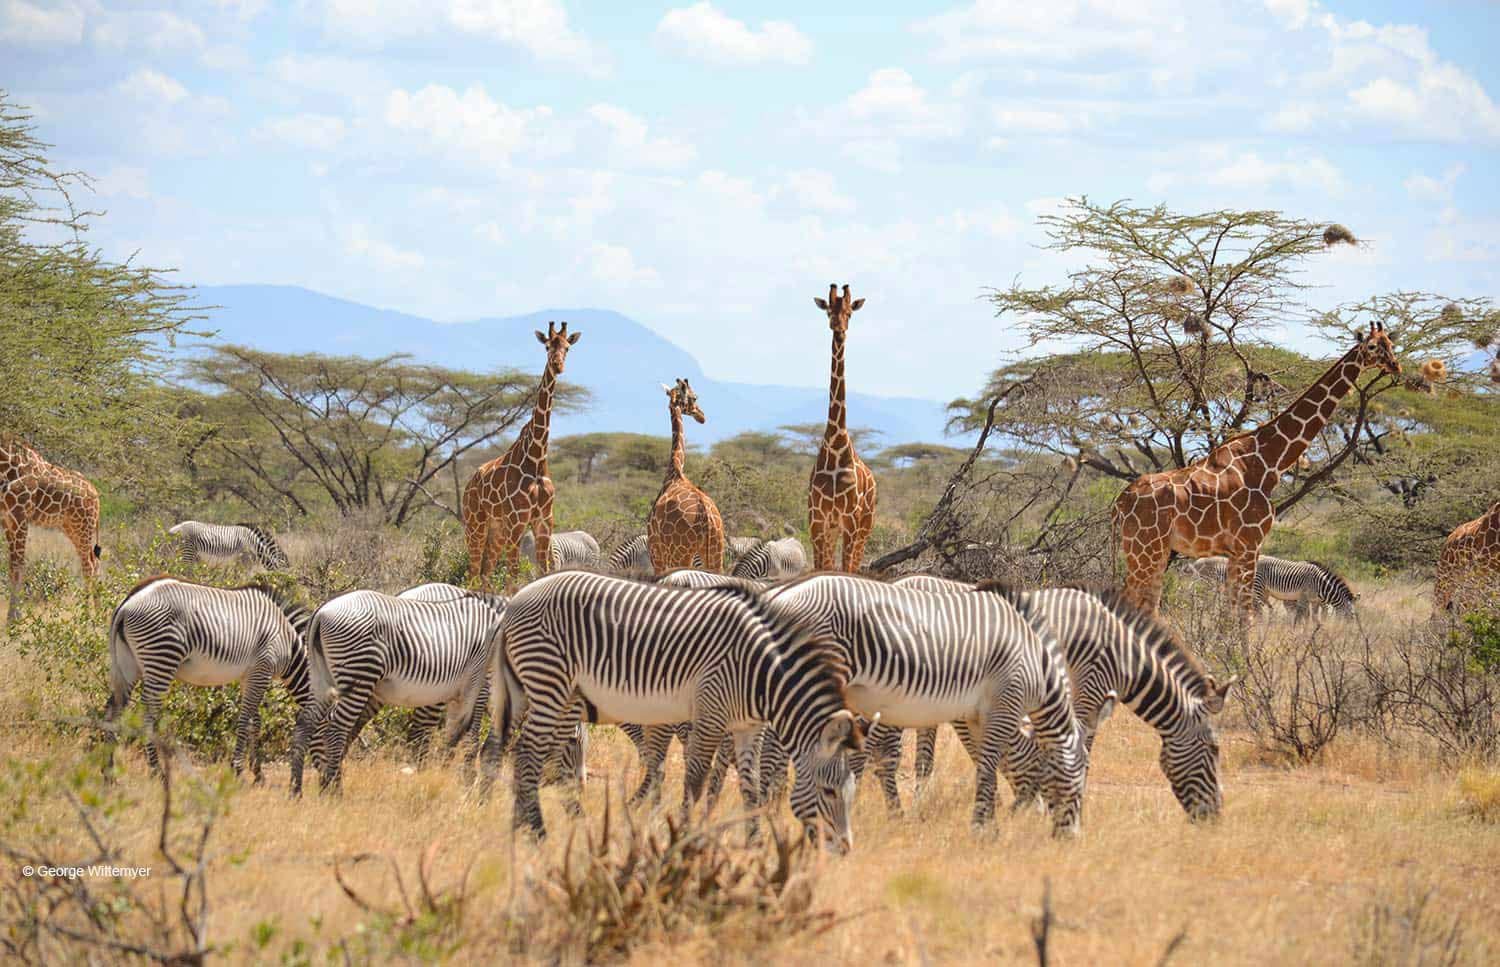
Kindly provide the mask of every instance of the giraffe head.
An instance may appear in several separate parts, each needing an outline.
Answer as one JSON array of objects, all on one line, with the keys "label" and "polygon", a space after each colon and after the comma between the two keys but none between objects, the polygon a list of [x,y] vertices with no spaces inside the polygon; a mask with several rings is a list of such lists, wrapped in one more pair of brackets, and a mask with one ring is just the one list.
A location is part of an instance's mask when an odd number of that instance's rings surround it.
[{"label": "giraffe head", "polygon": [[1363,368],[1377,367],[1387,374],[1393,376],[1402,374],[1401,366],[1396,357],[1394,347],[1382,323],[1377,321],[1372,324],[1367,336],[1362,330],[1356,333],[1359,343],[1357,350],[1356,359]]},{"label": "giraffe head", "polygon": [[661,384],[669,400],[669,408],[694,418],[698,423],[703,424],[706,418],[698,403],[696,394],[686,379],[678,379],[675,386]]},{"label": "giraffe head", "polygon": [[549,320],[548,330],[545,335],[540,331],[535,331],[536,339],[546,347],[548,356],[548,364],[556,373],[561,374],[564,369],[565,358],[571,346],[579,340],[581,333],[575,332],[569,335],[566,320],[559,326]]},{"label": "giraffe head", "polygon": [[838,332],[846,332],[852,313],[860,309],[864,303],[864,298],[851,300],[849,285],[845,284],[840,296],[837,285],[831,283],[827,300],[815,296],[814,303],[827,313],[831,330]]}]

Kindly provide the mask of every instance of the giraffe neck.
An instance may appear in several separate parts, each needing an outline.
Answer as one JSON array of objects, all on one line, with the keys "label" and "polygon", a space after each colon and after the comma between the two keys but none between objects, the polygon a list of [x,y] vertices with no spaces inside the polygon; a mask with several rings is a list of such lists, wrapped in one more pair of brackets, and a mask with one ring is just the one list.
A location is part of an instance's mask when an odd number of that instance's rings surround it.
[{"label": "giraffe neck", "polygon": [[671,420],[672,440],[671,458],[666,474],[666,481],[685,478],[685,445],[683,420],[681,411],[676,405],[669,407]]},{"label": "giraffe neck", "polygon": [[550,413],[552,406],[557,374],[550,360],[544,370],[538,390],[538,395],[533,414],[524,432],[526,439],[523,457],[527,466],[540,466],[545,460],[548,452],[550,421]]},{"label": "giraffe neck", "polygon": [[827,429],[825,434],[826,438],[832,438],[846,430],[846,400],[844,355],[846,334],[839,330],[834,330],[832,336],[831,370]]},{"label": "giraffe neck", "polygon": [[1282,471],[1290,469],[1305,452],[1313,439],[1322,431],[1344,397],[1355,384],[1363,369],[1358,357],[1360,347],[1356,346],[1337,361],[1295,401],[1273,420],[1254,432],[1258,452],[1267,466]]}]

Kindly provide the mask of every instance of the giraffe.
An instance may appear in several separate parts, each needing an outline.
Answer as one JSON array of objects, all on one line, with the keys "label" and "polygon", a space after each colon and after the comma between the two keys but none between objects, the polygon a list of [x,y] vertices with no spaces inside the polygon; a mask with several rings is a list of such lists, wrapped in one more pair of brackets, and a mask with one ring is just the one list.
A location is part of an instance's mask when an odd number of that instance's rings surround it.
[{"label": "giraffe", "polygon": [[1447,539],[1438,559],[1434,600],[1435,608],[1441,613],[1455,607],[1462,610],[1484,602],[1488,598],[1500,597],[1500,501],[1496,501],[1482,516],[1456,527]]},{"label": "giraffe", "polygon": [[[819,571],[838,569],[853,573],[861,568],[864,547],[872,529],[877,498],[876,479],[866,464],[858,457],[846,426],[847,414],[844,368],[846,335],[851,315],[863,306],[865,299],[850,300],[850,286],[844,285],[841,297],[835,284],[830,284],[827,300],[815,297],[813,302],[827,314],[832,335],[830,395],[827,425],[810,480],[808,501],[810,533],[814,551],[814,568]],[[834,562],[842,538],[842,563]]]},{"label": "giraffe", "polygon": [[671,460],[661,489],[652,507],[647,528],[648,547],[653,569],[658,575],[675,568],[694,566],[694,557],[699,558],[702,569],[715,573],[721,572],[725,540],[722,519],[714,501],[687,478],[684,472],[685,452],[683,414],[691,416],[700,424],[705,423],[705,416],[688,381],[680,378],[675,386],[661,385],[668,398],[672,435]]},{"label": "giraffe", "polygon": [[1295,465],[1365,369],[1375,367],[1392,376],[1402,371],[1384,326],[1376,322],[1367,335],[1358,332],[1356,345],[1340,358],[1288,408],[1258,429],[1229,439],[1188,467],[1141,476],[1125,488],[1114,504],[1113,525],[1126,561],[1125,595],[1145,611],[1156,612],[1171,552],[1194,558],[1221,555],[1227,557],[1226,579],[1231,607],[1237,611],[1242,625],[1248,623],[1253,599],[1252,586],[1260,546],[1275,520],[1270,494],[1284,473]]},{"label": "giraffe", "polygon": [[29,526],[33,525],[61,530],[73,545],[85,578],[92,582],[98,574],[100,550],[98,539],[100,504],[97,490],[80,473],[50,464],[34,449],[16,437],[0,438],[0,518],[8,544],[10,587],[6,621],[12,620],[18,614]]},{"label": "giraffe", "polygon": [[540,381],[533,415],[504,455],[482,465],[467,482],[460,504],[470,562],[470,582],[477,574],[482,591],[489,592],[491,572],[502,555],[508,581],[518,572],[519,542],[529,526],[536,540],[538,569],[545,573],[550,562],[554,486],[548,474],[549,425],[557,378],[563,371],[567,354],[582,333],[568,333],[566,321],[559,326],[549,321],[547,334],[535,331],[536,339],[546,348],[547,360]]}]

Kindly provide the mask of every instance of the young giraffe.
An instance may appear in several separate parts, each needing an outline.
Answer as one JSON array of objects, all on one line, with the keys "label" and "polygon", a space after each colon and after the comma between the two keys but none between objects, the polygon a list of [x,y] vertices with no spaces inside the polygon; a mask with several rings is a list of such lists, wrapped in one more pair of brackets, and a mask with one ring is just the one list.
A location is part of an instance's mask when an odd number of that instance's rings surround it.
[{"label": "young giraffe", "polygon": [[[872,529],[877,498],[876,479],[866,464],[858,457],[846,426],[845,343],[850,316],[864,305],[864,298],[851,301],[849,285],[844,285],[841,297],[831,283],[827,300],[815,297],[814,303],[827,314],[833,336],[828,421],[810,481],[808,502],[810,530],[816,570],[838,569],[852,573],[860,570],[864,547]],[[842,563],[834,562],[842,539]]]},{"label": "young giraffe", "polygon": [[568,350],[580,339],[581,333],[568,334],[566,321],[558,327],[550,321],[547,334],[536,331],[536,339],[546,347],[547,360],[540,382],[534,413],[506,454],[482,465],[468,480],[462,497],[461,512],[470,562],[470,581],[477,573],[482,591],[489,593],[491,572],[501,557],[508,579],[517,573],[519,561],[519,543],[528,526],[532,528],[536,543],[538,569],[544,572],[550,559],[554,486],[548,474],[549,424],[557,378],[563,371]]},{"label": "young giraffe", "polygon": [[1365,369],[1375,367],[1392,376],[1402,372],[1384,327],[1377,323],[1343,356],[1286,410],[1258,429],[1229,439],[1188,467],[1141,476],[1125,489],[1114,504],[1113,524],[1127,563],[1125,595],[1145,611],[1156,612],[1171,551],[1194,558],[1221,555],[1228,558],[1226,580],[1231,606],[1247,624],[1253,601],[1252,588],[1259,548],[1274,522],[1274,506],[1269,497],[1283,473],[1295,465]]},{"label": "young giraffe", "polygon": [[73,544],[85,577],[91,581],[97,576],[100,552],[97,541],[100,508],[98,492],[81,474],[50,464],[35,450],[20,440],[0,437],[0,515],[9,549],[10,590],[6,621],[12,620],[18,612],[29,527],[33,525],[61,530]]},{"label": "young giraffe", "polygon": [[1439,612],[1455,607],[1462,609],[1481,603],[1488,597],[1500,594],[1500,501],[1496,501],[1482,516],[1456,527],[1448,537],[1438,559],[1434,605]]},{"label": "young giraffe", "polygon": [[721,572],[725,540],[722,519],[714,501],[687,478],[684,472],[685,452],[683,414],[691,416],[700,424],[705,423],[705,417],[687,380],[679,379],[674,387],[661,384],[668,397],[672,434],[671,461],[660,492],[653,505],[647,527],[648,548],[653,568],[658,575],[675,568],[694,566],[694,557],[699,558],[702,569],[715,573]]}]

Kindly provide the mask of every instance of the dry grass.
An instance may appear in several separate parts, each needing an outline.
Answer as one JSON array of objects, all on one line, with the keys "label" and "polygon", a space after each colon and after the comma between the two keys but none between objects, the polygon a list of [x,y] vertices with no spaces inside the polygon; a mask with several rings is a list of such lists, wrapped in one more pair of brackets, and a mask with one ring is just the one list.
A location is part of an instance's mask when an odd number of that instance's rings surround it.
[{"label": "dry grass", "polygon": [[[1040,815],[1002,816],[994,830],[977,834],[969,828],[973,773],[952,735],[944,731],[934,782],[905,820],[887,817],[874,781],[866,780],[857,803],[855,852],[847,858],[819,857],[811,880],[816,908],[833,910],[841,920],[825,932],[769,942],[742,932],[696,928],[634,951],[628,963],[905,963],[1035,962],[1031,930],[1048,880],[1055,923],[1049,942],[1053,964],[1156,964],[1174,937],[1186,932],[1172,963],[1343,962],[1367,956],[1371,941],[1412,920],[1413,896],[1440,914],[1442,939],[1457,915],[1459,963],[1500,960],[1500,783],[1493,768],[1446,769],[1418,745],[1395,747],[1355,731],[1338,737],[1316,764],[1294,768],[1266,763],[1232,705],[1223,724],[1225,811],[1215,824],[1189,825],[1159,772],[1156,735],[1127,713],[1115,716],[1098,738],[1079,841],[1056,843]],[[462,786],[457,768],[437,763],[412,771],[390,753],[351,760],[342,799],[287,800],[285,764],[270,764],[265,786],[238,790],[217,830],[208,881],[214,937],[238,944],[229,959],[253,960],[249,939],[259,932],[274,960],[300,938],[317,950],[372,923],[333,878],[336,858],[359,896],[386,898],[396,908],[400,890],[389,862],[347,862],[360,853],[393,857],[409,873],[437,843],[429,878],[438,885],[468,881],[465,938],[450,958],[454,963],[488,962],[508,956],[502,935],[509,916],[561,861],[570,824],[555,790],[542,794],[552,838],[540,845],[511,839],[509,796],[481,805]],[[0,656],[15,673],[0,682],[0,730],[9,757],[31,762],[80,753],[28,720],[25,704],[38,671],[5,649]],[[152,864],[160,794],[138,752],[129,750],[121,786],[134,803],[114,819],[126,863]],[[629,743],[611,729],[599,729],[591,750],[586,808],[597,824],[607,789],[634,786],[637,766]],[[1431,606],[1427,588],[1405,582],[1366,588],[1361,620],[1368,626],[1423,620]],[[668,763],[668,803],[681,786],[676,753]],[[61,818],[68,812],[62,802],[41,804]],[[1270,633],[1291,633],[1278,616]],[[739,801],[731,789],[720,816]],[[0,891],[16,872],[0,870]],[[1394,962],[1416,962],[1397,950]]]}]

